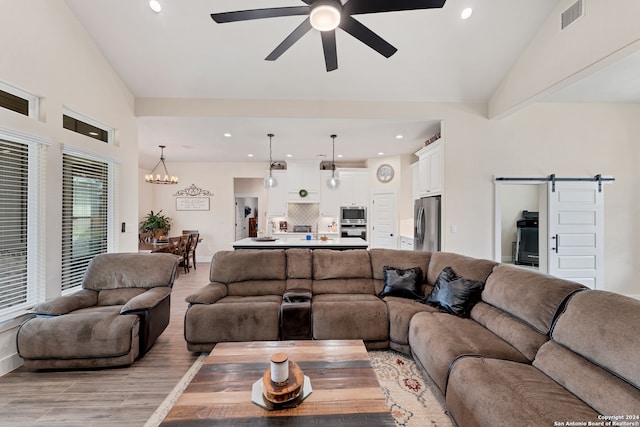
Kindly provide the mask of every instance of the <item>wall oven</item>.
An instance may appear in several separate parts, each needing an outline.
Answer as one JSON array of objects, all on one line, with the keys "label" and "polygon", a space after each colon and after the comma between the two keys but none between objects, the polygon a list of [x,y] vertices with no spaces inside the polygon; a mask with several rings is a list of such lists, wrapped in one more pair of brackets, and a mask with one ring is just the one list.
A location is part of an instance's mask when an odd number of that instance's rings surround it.
[{"label": "wall oven", "polygon": [[366,211],[366,207],[340,207],[340,224],[367,224]]}]

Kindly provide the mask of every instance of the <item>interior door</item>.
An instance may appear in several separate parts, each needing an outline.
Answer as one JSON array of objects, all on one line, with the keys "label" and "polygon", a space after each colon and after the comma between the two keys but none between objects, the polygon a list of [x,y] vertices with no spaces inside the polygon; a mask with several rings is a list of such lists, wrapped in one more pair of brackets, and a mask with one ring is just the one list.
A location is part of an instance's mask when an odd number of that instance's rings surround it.
[{"label": "interior door", "polygon": [[396,202],[397,197],[396,193],[374,193],[372,203],[372,238],[370,243],[370,247],[396,249],[398,248],[398,240],[396,228],[397,219]]},{"label": "interior door", "polygon": [[581,283],[593,289],[604,289],[604,197],[603,192],[599,190],[597,182],[584,181],[556,181],[554,190],[554,183],[548,182],[548,207],[549,211],[548,220],[548,264],[549,274]]}]

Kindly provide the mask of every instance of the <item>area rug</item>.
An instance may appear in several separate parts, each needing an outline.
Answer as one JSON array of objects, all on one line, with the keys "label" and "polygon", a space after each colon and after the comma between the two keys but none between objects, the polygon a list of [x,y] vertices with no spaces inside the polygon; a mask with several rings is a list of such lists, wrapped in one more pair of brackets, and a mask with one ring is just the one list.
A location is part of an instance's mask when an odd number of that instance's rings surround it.
[{"label": "area rug", "polygon": [[[413,360],[399,353],[389,350],[383,351],[370,351],[369,355],[371,363],[377,375],[387,403],[395,420],[397,427],[449,427],[454,426],[445,411],[444,404],[433,391],[435,386],[431,381],[426,381]],[[202,353],[187,372],[145,424],[144,427],[158,427],[165,417],[201,367],[209,353]]]},{"label": "area rug", "polygon": [[444,408],[444,403],[435,389],[435,385],[431,380],[425,381],[419,369],[412,359],[393,351],[388,350],[384,351],[370,351],[369,355],[372,365],[376,372],[387,403],[398,427],[447,427],[453,425]]}]

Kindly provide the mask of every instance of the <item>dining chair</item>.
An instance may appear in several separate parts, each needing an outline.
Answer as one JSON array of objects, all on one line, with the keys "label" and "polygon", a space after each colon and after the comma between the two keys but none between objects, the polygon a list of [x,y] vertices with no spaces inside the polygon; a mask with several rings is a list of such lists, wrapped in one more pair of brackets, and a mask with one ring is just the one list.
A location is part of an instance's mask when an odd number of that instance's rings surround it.
[{"label": "dining chair", "polygon": [[190,235],[191,237],[190,244],[189,248],[187,252],[187,262],[188,264],[190,259],[191,260],[193,264],[192,264],[194,269],[198,269],[196,267],[196,249],[198,244],[199,238],[199,233],[195,232],[197,233],[191,233]]},{"label": "dining chair", "polygon": [[[176,256],[178,260],[178,264],[183,266],[185,274],[189,272],[185,260],[185,256],[186,242],[183,238],[183,236],[177,236],[175,237],[169,237],[168,242],[169,242],[168,251]],[[176,269],[176,275],[179,276],[179,269]]]},{"label": "dining chair", "polygon": [[152,243],[153,241],[153,233],[149,231],[139,232],[139,243]]}]

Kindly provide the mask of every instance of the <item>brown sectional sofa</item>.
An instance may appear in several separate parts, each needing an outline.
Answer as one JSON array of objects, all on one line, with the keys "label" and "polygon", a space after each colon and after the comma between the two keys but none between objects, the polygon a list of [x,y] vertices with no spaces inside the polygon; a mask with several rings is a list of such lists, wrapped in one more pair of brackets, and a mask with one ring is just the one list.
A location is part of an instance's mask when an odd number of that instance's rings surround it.
[{"label": "brown sectional sofa", "polygon": [[[444,396],[450,416],[458,426],[493,426],[497,425],[552,426],[571,421],[584,423],[606,421],[603,417],[640,415],[640,354],[638,350],[637,329],[640,324],[640,301],[608,292],[589,290],[581,285],[520,268],[443,252],[434,253],[379,249],[346,251],[291,249],[285,250],[247,250],[220,252],[213,256],[209,285],[187,298],[189,305],[185,317],[185,338],[190,351],[208,351],[219,341],[276,340],[281,338],[280,312],[285,292],[293,289],[309,291],[313,339],[363,339],[368,348],[389,348],[412,355],[423,372],[431,378]],[[444,267],[451,267],[457,276],[484,283],[480,299],[466,317],[458,317],[416,300],[393,296],[378,297],[384,286],[384,265],[404,269],[419,267],[425,272],[421,293],[428,296]]]}]

